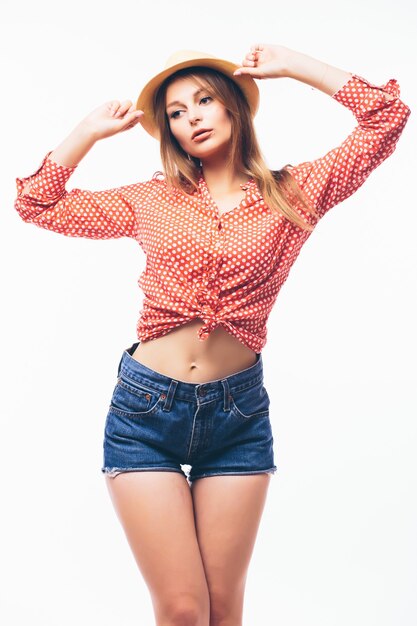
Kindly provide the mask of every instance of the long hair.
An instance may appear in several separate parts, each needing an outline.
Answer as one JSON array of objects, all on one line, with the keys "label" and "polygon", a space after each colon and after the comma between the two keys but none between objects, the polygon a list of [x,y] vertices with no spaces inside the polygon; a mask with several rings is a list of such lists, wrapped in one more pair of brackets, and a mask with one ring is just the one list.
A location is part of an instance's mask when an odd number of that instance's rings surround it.
[{"label": "long hair", "polygon": [[180,70],[169,77],[158,89],[154,97],[155,119],[160,131],[160,154],[167,186],[179,190],[187,195],[191,195],[197,189],[200,170],[200,160],[188,155],[183,149],[172,133],[166,111],[166,93],[168,85],[178,77],[191,77],[213,97],[217,98],[227,109],[231,122],[231,142],[229,154],[229,165],[234,165],[238,170],[254,179],[265,202],[273,211],[283,216],[301,228],[311,232],[315,226],[305,220],[296,209],[297,205],[317,219],[318,213],[308,200],[291,175],[286,169],[289,163],[279,170],[270,170],[266,164],[258,143],[248,102],[241,89],[235,82],[219,71],[204,67],[194,67]]}]

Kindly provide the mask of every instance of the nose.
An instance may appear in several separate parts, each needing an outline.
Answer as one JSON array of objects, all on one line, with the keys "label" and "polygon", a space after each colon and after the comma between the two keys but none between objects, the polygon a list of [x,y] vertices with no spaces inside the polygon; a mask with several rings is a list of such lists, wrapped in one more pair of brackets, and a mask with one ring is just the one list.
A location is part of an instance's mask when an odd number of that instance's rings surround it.
[{"label": "nose", "polygon": [[190,113],[190,115],[189,119],[191,124],[194,124],[201,120],[201,114],[199,113],[194,113],[196,114]]}]

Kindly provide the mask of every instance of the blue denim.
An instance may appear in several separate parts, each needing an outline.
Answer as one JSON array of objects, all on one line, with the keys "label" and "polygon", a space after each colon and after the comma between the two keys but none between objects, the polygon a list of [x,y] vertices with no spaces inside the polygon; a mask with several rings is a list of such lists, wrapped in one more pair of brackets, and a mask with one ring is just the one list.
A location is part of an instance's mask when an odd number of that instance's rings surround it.
[{"label": "blue denim", "polygon": [[[104,459],[101,471],[112,478],[122,472],[139,471],[175,471],[185,475],[189,484],[200,478],[218,475],[234,475],[268,473],[274,474],[277,468],[274,464],[273,438],[269,414],[270,400],[263,381],[263,364],[260,352],[254,365],[224,378],[203,383],[191,383],[174,379],[147,367],[131,357],[140,342],[136,342],[124,351],[118,367],[117,382],[112,395],[105,424],[103,445]],[[182,470],[183,465],[191,467],[189,472]]]}]

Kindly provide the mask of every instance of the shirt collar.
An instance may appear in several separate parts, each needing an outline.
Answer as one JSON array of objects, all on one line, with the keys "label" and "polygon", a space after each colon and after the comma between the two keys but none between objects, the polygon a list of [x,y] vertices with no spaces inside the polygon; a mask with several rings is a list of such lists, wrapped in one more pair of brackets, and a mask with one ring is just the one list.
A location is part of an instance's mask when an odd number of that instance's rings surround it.
[{"label": "shirt collar", "polygon": [[[246,200],[250,196],[254,202],[262,198],[261,194],[257,185],[252,176],[244,183],[240,184],[240,188],[246,192]],[[198,184],[199,189],[204,193],[209,194],[208,188],[202,169],[200,168]]]}]

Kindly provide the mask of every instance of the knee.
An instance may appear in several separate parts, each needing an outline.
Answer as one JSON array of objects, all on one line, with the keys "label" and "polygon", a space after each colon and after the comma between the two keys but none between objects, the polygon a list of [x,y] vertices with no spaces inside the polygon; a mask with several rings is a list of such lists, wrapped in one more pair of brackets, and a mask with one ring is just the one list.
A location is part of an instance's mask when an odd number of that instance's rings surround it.
[{"label": "knee", "polygon": [[239,622],[233,621],[231,613],[226,608],[213,607],[210,612],[210,617],[209,626],[230,626],[230,624],[236,624]]},{"label": "knee", "polygon": [[209,626],[236,626],[242,624],[242,618],[238,616],[237,617],[229,612],[228,613],[216,614],[211,613],[210,616]]},{"label": "knee", "polygon": [[179,606],[170,611],[168,618],[165,619],[160,623],[164,626],[209,626],[208,618],[204,620],[200,611],[194,607],[186,606]]},{"label": "knee", "polygon": [[234,626],[242,623],[243,603],[243,598],[242,594],[232,594],[234,593],[224,594],[221,590],[220,592],[211,594],[210,613],[210,617],[209,626]]},{"label": "knee", "polygon": [[164,612],[165,616],[160,622],[162,626],[209,626],[209,602],[204,602],[201,600],[190,597],[184,597],[180,596],[171,602],[170,606],[165,608]]}]

